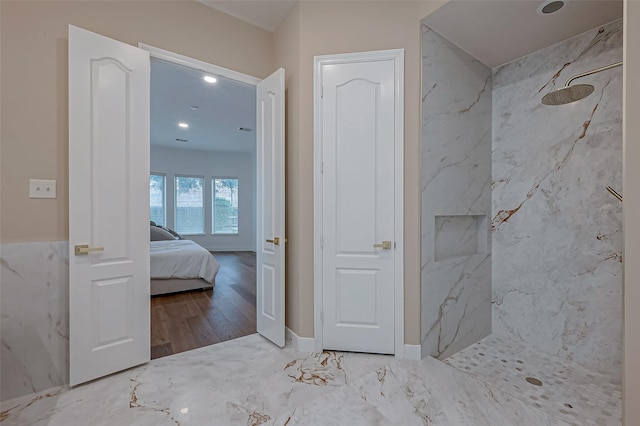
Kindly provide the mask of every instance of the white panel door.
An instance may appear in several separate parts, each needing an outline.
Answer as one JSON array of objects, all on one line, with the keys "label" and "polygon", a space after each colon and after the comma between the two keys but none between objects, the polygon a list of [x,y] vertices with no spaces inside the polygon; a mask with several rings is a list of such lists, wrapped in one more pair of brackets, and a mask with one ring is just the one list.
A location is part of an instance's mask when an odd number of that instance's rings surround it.
[{"label": "white panel door", "polygon": [[257,85],[257,295],[257,332],[282,348],[285,344],[285,295],[284,291],[285,265],[285,224],[284,185],[285,181],[284,144],[284,85],[285,69],[280,69]]},{"label": "white panel door", "polygon": [[[148,52],[70,25],[69,30],[69,185],[70,295],[70,382],[72,386],[146,362],[150,359],[150,319],[148,222],[149,218],[149,85],[150,64]],[[76,253],[75,247],[83,245],[90,253]]]},{"label": "white panel door", "polygon": [[395,88],[395,65],[393,59],[363,62],[328,64],[322,67],[322,166],[323,290],[323,346],[327,349],[381,353],[394,353],[394,313],[394,259],[395,254],[394,219],[394,144],[395,140],[394,109],[397,94]]}]

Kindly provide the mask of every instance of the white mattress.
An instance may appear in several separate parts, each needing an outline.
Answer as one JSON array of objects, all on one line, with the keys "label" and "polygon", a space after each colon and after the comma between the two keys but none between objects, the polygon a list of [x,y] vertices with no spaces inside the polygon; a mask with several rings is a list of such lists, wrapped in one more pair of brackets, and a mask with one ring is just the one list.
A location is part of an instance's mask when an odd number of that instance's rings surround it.
[{"label": "white mattress", "polygon": [[150,274],[152,279],[158,279],[179,278],[183,279],[194,278],[201,278],[210,283],[214,283],[215,277],[219,269],[219,265],[211,253],[193,241],[187,240],[168,240],[164,241],[154,241],[150,242]]}]

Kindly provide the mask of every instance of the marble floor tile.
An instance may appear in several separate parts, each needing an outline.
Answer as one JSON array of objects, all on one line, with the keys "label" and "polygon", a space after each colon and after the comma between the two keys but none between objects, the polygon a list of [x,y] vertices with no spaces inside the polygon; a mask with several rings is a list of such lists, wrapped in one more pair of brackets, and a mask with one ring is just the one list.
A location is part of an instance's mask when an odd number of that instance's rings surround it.
[{"label": "marble floor tile", "polygon": [[621,379],[556,356],[535,351],[511,340],[507,337],[494,334],[446,359],[446,363],[502,391],[573,425],[617,426],[621,424],[622,410],[621,406],[622,400]]},{"label": "marble floor tile", "polygon": [[300,353],[289,346],[282,350],[255,334],[227,342],[151,361],[147,364],[71,389],[60,388],[3,402],[1,406],[3,425],[72,425],[76,424],[109,425],[117,424],[156,425],[196,425],[211,424],[211,418],[219,419],[219,424],[261,424],[283,411],[297,407],[384,365],[394,358],[389,356],[330,352],[319,354]]},{"label": "marble floor tile", "polygon": [[272,420],[269,424],[278,426],[305,425],[349,425],[458,426],[568,426],[568,424],[498,390],[491,387],[432,358],[428,358],[421,361],[393,361],[385,366],[309,403],[284,413]]},{"label": "marble floor tile", "polygon": [[420,361],[395,361],[378,370],[375,377],[368,375],[361,378],[359,388],[362,398],[378,408],[394,424],[477,426],[550,425],[564,425],[566,424],[512,397],[477,380],[472,380],[454,369],[444,368],[441,362],[432,358],[427,358]]},{"label": "marble floor tile", "polygon": [[432,358],[419,361],[397,360],[389,356],[327,351],[321,354],[301,353],[290,347],[280,349],[255,334],[238,339],[152,361],[147,364],[71,389],[61,388],[2,402],[0,420],[3,426],[146,425],[297,425],[407,425],[462,426],[567,425],[560,420],[499,390]]}]

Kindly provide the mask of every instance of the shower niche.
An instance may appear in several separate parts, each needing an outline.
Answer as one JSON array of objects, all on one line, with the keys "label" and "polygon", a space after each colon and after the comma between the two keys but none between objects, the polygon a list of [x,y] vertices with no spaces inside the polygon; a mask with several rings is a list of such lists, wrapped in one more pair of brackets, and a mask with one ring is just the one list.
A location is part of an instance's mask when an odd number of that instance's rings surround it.
[{"label": "shower niche", "polygon": [[451,215],[445,216],[437,215],[435,219],[434,262],[440,262],[449,259],[487,253],[487,240],[488,224],[486,215]]}]

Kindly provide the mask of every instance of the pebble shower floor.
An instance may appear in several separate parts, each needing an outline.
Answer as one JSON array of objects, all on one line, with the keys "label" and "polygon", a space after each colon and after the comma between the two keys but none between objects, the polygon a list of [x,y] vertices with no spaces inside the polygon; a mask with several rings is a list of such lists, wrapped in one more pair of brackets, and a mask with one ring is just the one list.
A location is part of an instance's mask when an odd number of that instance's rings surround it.
[{"label": "pebble shower floor", "polygon": [[614,378],[596,370],[556,356],[536,352],[506,338],[491,335],[444,360],[449,365],[501,390],[506,393],[530,405],[534,406],[571,425],[582,426],[598,426],[621,425],[622,411],[622,394],[620,378]]}]

